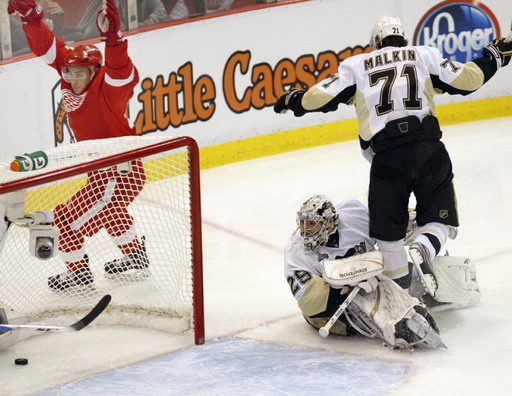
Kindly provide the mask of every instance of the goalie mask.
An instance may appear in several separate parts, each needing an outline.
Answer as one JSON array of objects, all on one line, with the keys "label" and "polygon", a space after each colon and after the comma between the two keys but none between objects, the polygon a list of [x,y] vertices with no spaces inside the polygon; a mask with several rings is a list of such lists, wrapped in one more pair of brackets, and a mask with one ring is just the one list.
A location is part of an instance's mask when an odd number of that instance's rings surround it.
[{"label": "goalie mask", "polygon": [[307,253],[314,251],[318,246],[327,241],[330,235],[337,229],[338,223],[338,215],[329,198],[323,195],[315,195],[302,204],[301,208],[297,213],[297,223],[299,227],[300,233],[303,238],[304,248],[304,252]]},{"label": "goalie mask", "polygon": [[398,17],[391,17],[383,16],[377,20],[373,27],[371,32],[370,45],[373,51],[381,48],[381,44],[384,39],[389,36],[399,36],[405,38],[405,29],[402,23]]}]

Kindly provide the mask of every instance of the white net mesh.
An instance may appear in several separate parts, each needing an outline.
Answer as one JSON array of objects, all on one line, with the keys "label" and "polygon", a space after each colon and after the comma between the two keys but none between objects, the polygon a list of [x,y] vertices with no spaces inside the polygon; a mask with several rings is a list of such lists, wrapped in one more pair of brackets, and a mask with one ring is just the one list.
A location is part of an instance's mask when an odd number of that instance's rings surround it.
[{"label": "white net mesh", "polygon": [[[84,168],[81,174],[25,189],[24,214],[50,210],[54,215],[53,226],[59,230],[58,256],[45,260],[38,259],[29,252],[30,228],[12,224],[7,233],[3,249],[0,253],[0,301],[10,306],[33,322],[50,317],[62,319],[63,324],[69,324],[69,314],[79,315],[88,310],[105,294],[112,294],[112,301],[105,314],[101,315],[97,323],[133,324],[174,331],[182,331],[193,327],[193,295],[191,197],[190,159],[188,146],[184,146],[145,156],[140,159],[97,170]],[[8,162],[0,164],[0,191],[11,182],[78,166],[103,158],[120,159],[119,154],[166,142],[173,139],[150,137],[127,137],[83,142],[46,151],[50,163],[43,169],[27,172],[11,172]],[[50,288],[49,278],[65,271],[82,274],[87,267],[92,271],[93,283],[78,281],[78,285],[67,285],[63,276]],[[104,264],[117,260],[113,271],[108,273]],[[7,202],[10,194],[2,194],[0,198]]]}]

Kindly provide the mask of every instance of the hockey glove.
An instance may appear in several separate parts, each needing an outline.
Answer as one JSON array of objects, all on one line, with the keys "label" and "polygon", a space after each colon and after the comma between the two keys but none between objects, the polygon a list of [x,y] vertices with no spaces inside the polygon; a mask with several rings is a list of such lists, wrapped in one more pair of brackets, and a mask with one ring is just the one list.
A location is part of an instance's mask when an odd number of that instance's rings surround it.
[{"label": "hockey glove", "polygon": [[9,0],[7,10],[10,15],[17,13],[21,15],[21,21],[24,23],[39,22],[44,16],[44,12],[41,6],[34,1],[36,0]]},{"label": "hockey glove", "polygon": [[379,279],[376,275],[375,277],[371,277],[362,282],[361,282],[357,285],[367,293],[370,293],[376,290],[378,286],[379,282]]},{"label": "hockey glove", "polygon": [[285,114],[289,109],[293,109],[294,104],[303,96],[306,91],[299,89],[294,89],[284,93],[278,100],[274,107],[274,111],[279,114]]},{"label": "hockey glove", "polygon": [[114,0],[107,0],[105,9],[98,12],[96,23],[101,36],[101,40],[105,42],[106,46],[112,47],[120,44],[125,40],[121,31],[121,27],[120,16]]},{"label": "hockey glove", "polygon": [[495,59],[497,64],[498,68],[506,66],[510,62],[512,55],[512,42],[505,42],[505,38],[498,38],[493,41],[486,46],[483,51],[483,55],[490,57]]}]

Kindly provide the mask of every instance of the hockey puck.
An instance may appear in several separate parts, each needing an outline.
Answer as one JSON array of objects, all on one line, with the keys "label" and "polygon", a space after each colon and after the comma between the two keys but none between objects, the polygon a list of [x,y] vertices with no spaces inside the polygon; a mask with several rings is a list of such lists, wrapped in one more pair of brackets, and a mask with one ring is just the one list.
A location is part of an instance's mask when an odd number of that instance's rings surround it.
[{"label": "hockey puck", "polygon": [[27,365],[28,363],[28,359],[26,358],[16,358],[15,361],[15,365]]}]

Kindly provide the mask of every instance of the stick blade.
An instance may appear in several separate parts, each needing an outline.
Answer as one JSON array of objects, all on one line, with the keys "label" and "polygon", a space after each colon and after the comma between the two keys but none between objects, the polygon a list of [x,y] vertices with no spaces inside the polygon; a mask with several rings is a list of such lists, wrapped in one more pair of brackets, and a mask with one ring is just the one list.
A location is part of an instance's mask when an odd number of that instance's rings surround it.
[{"label": "stick blade", "polygon": [[100,315],[106,308],[109,304],[111,300],[111,295],[104,295],[101,299],[93,309],[83,318],[69,327],[73,330],[70,331],[79,331],[88,325]]}]

